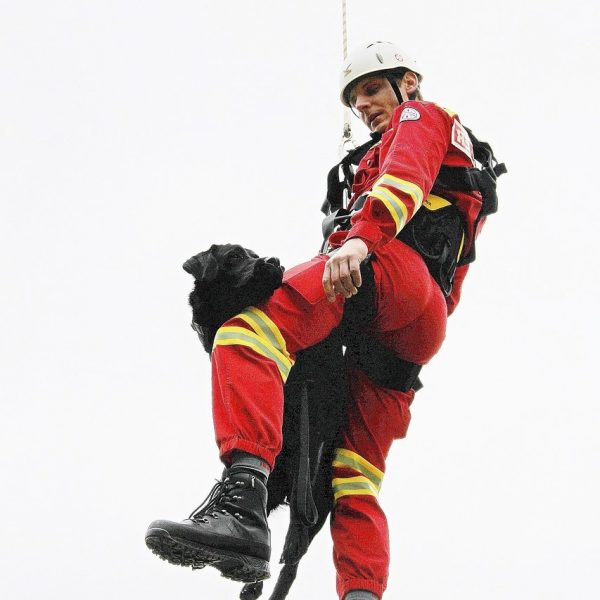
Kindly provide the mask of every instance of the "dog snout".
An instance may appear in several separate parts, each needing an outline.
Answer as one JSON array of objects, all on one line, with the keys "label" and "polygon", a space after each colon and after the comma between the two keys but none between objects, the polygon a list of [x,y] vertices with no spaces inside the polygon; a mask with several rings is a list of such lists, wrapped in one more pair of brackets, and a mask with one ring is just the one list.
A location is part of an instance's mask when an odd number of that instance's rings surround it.
[{"label": "dog snout", "polygon": [[202,252],[188,259],[183,265],[183,269],[194,277],[198,281],[210,282],[216,278],[219,268],[216,259],[207,252]]},{"label": "dog snout", "polygon": [[281,268],[281,264],[279,259],[276,257],[266,257],[265,260],[265,262],[274,266]]}]

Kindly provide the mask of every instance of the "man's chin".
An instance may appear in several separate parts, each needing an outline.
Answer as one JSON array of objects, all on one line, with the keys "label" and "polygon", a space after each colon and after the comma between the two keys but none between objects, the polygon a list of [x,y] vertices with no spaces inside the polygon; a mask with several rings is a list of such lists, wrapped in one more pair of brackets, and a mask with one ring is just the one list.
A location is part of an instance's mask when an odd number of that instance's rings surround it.
[{"label": "man's chin", "polygon": [[377,125],[376,127],[370,129],[372,133],[378,132],[376,133],[382,134],[386,131],[388,126],[388,122],[387,121]]}]

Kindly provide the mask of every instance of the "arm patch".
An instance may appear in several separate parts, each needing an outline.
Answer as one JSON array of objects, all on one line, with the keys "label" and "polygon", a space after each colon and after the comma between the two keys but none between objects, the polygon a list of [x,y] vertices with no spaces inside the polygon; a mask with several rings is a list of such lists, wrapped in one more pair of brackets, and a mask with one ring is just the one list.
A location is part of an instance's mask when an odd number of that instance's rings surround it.
[{"label": "arm patch", "polygon": [[421,116],[419,111],[416,109],[411,107],[407,107],[402,111],[399,122],[408,121],[414,121],[419,120]]},{"label": "arm patch", "polygon": [[475,166],[475,162],[473,145],[467,131],[457,119],[454,119],[452,130],[451,139],[452,145],[462,151],[471,161]]}]

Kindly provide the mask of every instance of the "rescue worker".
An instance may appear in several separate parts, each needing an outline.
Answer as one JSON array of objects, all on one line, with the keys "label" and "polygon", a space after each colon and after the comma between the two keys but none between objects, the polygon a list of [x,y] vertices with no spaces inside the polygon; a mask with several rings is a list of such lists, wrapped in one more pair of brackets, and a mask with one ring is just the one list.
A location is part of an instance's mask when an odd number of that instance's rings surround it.
[{"label": "rescue worker", "polygon": [[[341,77],[341,101],[352,108],[371,132],[381,133],[381,139],[363,158],[356,173],[350,207],[361,198],[362,208],[354,213],[348,230],[334,232],[329,239],[330,251],[286,272],[283,284],[268,301],[242,312],[218,329],[212,356],[213,414],[217,442],[226,471],[205,502],[183,522],[153,521],[146,535],[146,543],[157,554],[173,563],[199,568],[207,564],[217,568],[226,577],[241,581],[261,580],[269,576],[270,536],[266,515],[266,482],[282,444],[283,386],[297,352],[323,340],[342,320],[345,300],[357,294],[362,283],[360,264],[370,254],[376,292],[376,315],[368,333],[398,357],[422,366],[438,352],[445,335],[447,315],[456,307],[467,266],[458,267],[451,290],[446,296],[419,253],[397,237],[419,210],[433,210],[449,201],[430,193],[441,165],[473,167],[474,159],[470,139],[455,113],[420,98],[421,69],[407,54],[389,42],[377,42],[361,49],[347,59]],[[406,436],[414,390],[404,392],[376,385],[361,369],[350,372],[351,399],[348,422],[335,457],[333,487],[335,502],[331,521],[338,594],[341,600],[380,600],[386,588],[389,565],[388,525],[377,498],[385,471],[385,460],[393,440]],[[479,192],[453,192],[451,199],[465,222],[460,253],[470,252],[476,235],[476,220],[482,204]]]}]

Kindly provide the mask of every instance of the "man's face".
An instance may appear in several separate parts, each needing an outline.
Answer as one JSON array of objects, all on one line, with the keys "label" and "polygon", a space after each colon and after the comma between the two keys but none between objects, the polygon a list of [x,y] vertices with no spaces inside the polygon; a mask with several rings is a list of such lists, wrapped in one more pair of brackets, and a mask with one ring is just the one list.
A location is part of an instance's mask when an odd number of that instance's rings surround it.
[{"label": "man's face", "polygon": [[382,134],[387,128],[390,122],[394,110],[398,105],[398,101],[394,92],[390,84],[386,78],[381,76],[371,76],[361,80],[350,90],[349,99],[350,104],[357,112],[359,117],[372,132],[376,131]]}]

